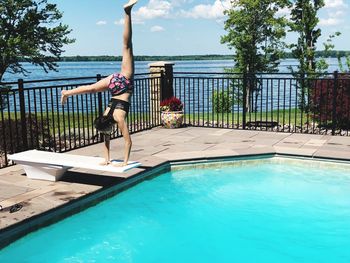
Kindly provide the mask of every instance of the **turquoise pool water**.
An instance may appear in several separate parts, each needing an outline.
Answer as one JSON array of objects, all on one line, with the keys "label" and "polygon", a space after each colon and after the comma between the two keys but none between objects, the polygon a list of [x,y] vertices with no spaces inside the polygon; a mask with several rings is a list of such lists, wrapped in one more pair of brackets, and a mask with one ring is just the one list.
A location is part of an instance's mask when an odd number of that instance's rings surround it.
[{"label": "turquoise pool water", "polygon": [[293,161],[276,158],[237,162],[232,165],[216,165],[179,168],[155,178],[143,182],[94,207],[27,236],[0,251],[0,262],[285,262],[350,262],[350,172],[349,165],[336,165],[313,161]]}]

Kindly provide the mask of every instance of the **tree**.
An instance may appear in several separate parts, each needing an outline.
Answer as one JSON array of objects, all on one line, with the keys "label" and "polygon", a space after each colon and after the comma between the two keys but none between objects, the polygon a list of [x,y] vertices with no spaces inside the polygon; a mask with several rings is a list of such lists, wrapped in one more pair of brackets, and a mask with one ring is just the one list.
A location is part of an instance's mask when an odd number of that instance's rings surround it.
[{"label": "tree", "polygon": [[56,70],[57,66],[56,62],[58,61],[63,51],[63,46],[74,42],[74,39],[67,38],[70,32],[69,27],[59,22],[62,17],[62,13],[58,10],[56,5],[48,3],[47,0],[0,0],[0,82],[6,70],[12,73],[21,73],[25,75],[29,72],[21,65],[21,62],[29,62],[35,65],[41,66],[47,73],[50,70]]},{"label": "tree", "polygon": [[347,55],[345,58],[345,63],[347,67],[347,69],[344,68],[341,55],[338,54],[337,60],[338,58],[338,64],[340,71],[340,72],[345,73],[347,72],[348,74],[350,71],[350,55]]},{"label": "tree", "polygon": [[296,70],[292,70],[293,75],[299,80],[297,85],[299,100],[299,106],[301,110],[308,110],[307,99],[307,91],[311,85],[309,79],[313,77],[316,72],[316,67],[317,67],[315,54],[316,52],[316,46],[318,39],[321,35],[321,29],[317,27],[319,20],[317,14],[319,9],[321,9],[324,5],[324,0],[296,0],[291,11],[291,21],[290,25],[291,31],[296,32],[298,35],[297,43],[290,45],[290,47],[295,58],[298,59],[299,63]]},{"label": "tree", "polygon": [[285,27],[288,21],[283,17],[277,15],[278,10],[289,5],[289,0],[277,0],[273,1],[267,0],[232,0],[233,7],[225,12],[227,19],[224,27],[228,34],[221,37],[221,43],[227,43],[230,49],[235,49],[234,59],[235,67],[231,72],[237,73],[241,73],[249,78],[249,81],[241,85],[240,92],[243,93],[242,88],[246,88],[246,94],[245,101],[240,101],[248,112],[252,110],[252,99],[255,92],[256,97],[260,90],[255,73],[262,72],[276,72],[279,64],[279,61],[283,54],[282,51],[285,46],[283,40],[286,33]]},{"label": "tree", "polygon": [[[326,75],[329,65],[326,59],[330,57],[332,52],[334,48],[333,39],[334,38],[341,35],[341,33],[340,32],[336,32],[333,34],[329,35],[328,39],[323,43],[324,49],[323,53],[322,51],[322,56],[320,56],[320,58],[316,63],[316,72]],[[338,66],[342,66],[342,63],[341,65]],[[339,61],[339,56],[338,59]]]},{"label": "tree", "polygon": [[305,74],[311,74],[315,73],[316,67],[315,53],[316,49],[316,44],[318,39],[321,35],[321,29],[317,27],[319,20],[317,14],[318,10],[324,6],[324,0],[296,0],[291,11],[291,24],[290,22],[291,31],[296,32],[299,36],[296,44],[291,44],[292,53],[299,61],[298,69],[298,73]]}]

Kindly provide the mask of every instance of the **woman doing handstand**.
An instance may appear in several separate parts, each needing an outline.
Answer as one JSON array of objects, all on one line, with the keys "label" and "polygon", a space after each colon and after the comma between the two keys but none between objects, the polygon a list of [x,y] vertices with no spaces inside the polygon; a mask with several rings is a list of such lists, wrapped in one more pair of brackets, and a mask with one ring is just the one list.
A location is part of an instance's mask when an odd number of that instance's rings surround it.
[{"label": "woman doing handstand", "polygon": [[[104,115],[107,115],[111,110],[113,120],[117,123],[125,141],[124,161],[117,166],[124,166],[128,164],[132,143],[128,128],[125,119],[128,113],[130,104],[129,102],[133,91],[134,63],[132,40],[131,10],[133,6],[139,0],[131,0],[126,4],[124,6],[125,16],[125,20],[123,38],[123,47],[121,69],[120,73],[115,73],[91,85],[84,85],[72,90],[62,90],[61,95],[61,103],[65,104],[69,96],[80,94],[101,92],[107,90],[111,91],[111,99],[105,112]],[[104,130],[100,130],[104,135],[105,140],[104,141],[105,161],[103,165],[111,164],[110,151],[110,133],[112,129],[112,126],[108,126]]]}]

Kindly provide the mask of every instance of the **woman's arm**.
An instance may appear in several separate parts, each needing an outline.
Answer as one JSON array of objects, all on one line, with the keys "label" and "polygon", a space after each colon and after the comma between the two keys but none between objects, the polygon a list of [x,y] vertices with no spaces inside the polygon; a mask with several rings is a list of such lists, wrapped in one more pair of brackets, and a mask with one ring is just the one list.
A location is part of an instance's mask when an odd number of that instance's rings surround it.
[{"label": "woman's arm", "polygon": [[123,119],[118,122],[118,126],[122,133],[123,137],[125,141],[124,152],[124,161],[121,163],[113,164],[113,165],[118,167],[120,166],[124,166],[128,165],[128,162],[131,150],[132,144],[131,136],[130,136],[129,132],[128,127],[124,119]]},{"label": "woman's arm", "polygon": [[105,161],[100,165],[107,165],[111,163],[110,160],[110,135],[108,134],[103,134],[104,138],[104,143],[103,147],[104,149]]},{"label": "woman's arm", "polygon": [[131,139],[127,141],[125,141],[125,148],[124,159],[123,166],[129,165],[128,164],[128,162],[129,158],[132,145],[132,143]]}]

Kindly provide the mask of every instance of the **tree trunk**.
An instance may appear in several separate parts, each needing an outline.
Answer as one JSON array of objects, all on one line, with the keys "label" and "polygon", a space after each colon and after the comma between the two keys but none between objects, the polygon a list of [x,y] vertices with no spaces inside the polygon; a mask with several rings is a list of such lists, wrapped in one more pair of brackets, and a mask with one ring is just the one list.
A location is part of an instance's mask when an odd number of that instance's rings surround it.
[{"label": "tree trunk", "polygon": [[0,65],[0,82],[2,82],[2,79],[6,70],[6,68],[2,65]]}]

